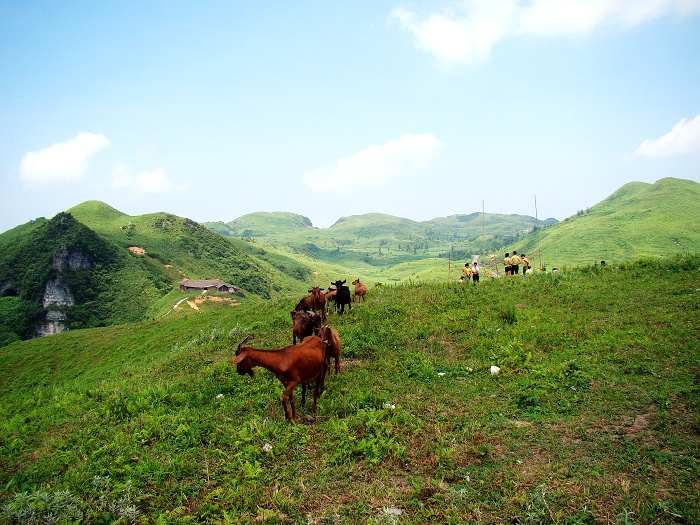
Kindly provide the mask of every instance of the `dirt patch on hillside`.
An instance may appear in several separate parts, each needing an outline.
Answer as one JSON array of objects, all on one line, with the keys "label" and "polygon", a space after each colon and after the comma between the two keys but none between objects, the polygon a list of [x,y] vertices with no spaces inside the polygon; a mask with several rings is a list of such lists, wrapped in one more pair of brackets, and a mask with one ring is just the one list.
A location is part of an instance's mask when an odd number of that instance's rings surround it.
[{"label": "dirt patch on hillside", "polygon": [[236,306],[240,305],[240,302],[233,299],[226,298],[222,297],[208,297],[200,296],[195,299],[195,303],[200,304],[206,301],[222,302],[226,302],[232,306]]},{"label": "dirt patch on hillside", "polygon": [[146,250],[141,247],[133,246],[128,247],[128,249],[133,254],[141,256],[145,255],[145,251]]},{"label": "dirt patch on hillside", "polygon": [[197,311],[200,311],[199,305],[206,301],[221,302],[228,303],[231,307],[240,305],[240,302],[233,299],[226,298],[222,297],[210,297],[200,296],[192,300],[187,300],[186,302],[189,307]]}]

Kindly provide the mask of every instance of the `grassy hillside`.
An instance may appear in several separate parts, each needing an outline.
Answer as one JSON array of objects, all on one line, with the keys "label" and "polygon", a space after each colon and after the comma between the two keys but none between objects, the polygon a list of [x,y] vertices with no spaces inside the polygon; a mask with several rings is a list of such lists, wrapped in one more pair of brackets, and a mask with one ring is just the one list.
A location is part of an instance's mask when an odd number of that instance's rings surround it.
[{"label": "grassy hillside", "polygon": [[[10,243],[0,245],[0,318],[0,344],[33,336],[37,327],[42,325],[51,311],[59,311],[66,316],[65,325],[70,329],[113,324],[142,320],[151,303],[166,292],[171,285],[167,276],[147,259],[136,259],[101,237],[68,214],[62,213],[50,220],[36,225]],[[42,305],[49,281],[67,287],[74,301],[74,306],[56,307]],[[77,257],[84,266],[77,267],[69,262],[70,256]]]},{"label": "grassy hillside", "polygon": [[223,238],[192,220],[161,212],[134,217],[127,216],[100,202],[90,201],[67,210],[77,219],[113,243],[126,249],[130,246],[144,248],[146,256],[176,268],[182,276],[192,279],[206,279],[217,278],[230,283],[250,293],[269,298],[274,286],[275,276],[257,261],[241,252]]},{"label": "grassy hillside", "polygon": [[236,307],[204,303],[200,312],[184,308],[155,322],[70,332],[0,348],[0,502],[4,523],[50,522],[65,523],[340,523],[650,523],[700,523],[700,350],[697,334],[700,327],[700,260],[697,256],[630,263],[619,268],[589,269],[513,279],[488,279],[476,286],[447,283],[378,288],[346,315],[329,317],[343,340],[342,373],[328,378],[315,420],[306,419],[310,407],[303,407],[298,424],[286,424],[279,401],[281,385],[271,373],[260,369],[254,377],[240,376],[226,361],[234,355],[235,345],[250,333],[252,344],[269,349],[290,342],[289,300],[252,301]]},{"label": "grassy hillside", "polygon": [[[347,269],[368,279],[384,282],[396,280],[412,263],[425,267],[424,261],[430,260],[437,265],[434,271],[420,274],[429,279],[445,279],[437,275],[448,274],[448,258],[470,260],[485,249],[494,250],[523,236],[535,226],[535,218],[526,216],[490,214],[455,215],[421,222],[378,213],[344,217],[327,229],[314,228],[306,217],[288,213],[274,212],[245,215],[229,223],[204,223],[212,230],[232,238],[250,238],[281,250],[288,250],[316,261]],[[405,276],[419,278],[417,274]],[[557,222],[550,218],[547,223]]]},{"label": "grassy hillside", "polygon": [[[626,184],[608,198],[559,223],[553,219],[539,220],[539,232],[534,231],[535,217],[492,214],[455,215],[421,222],[380,214],[368,214],[341,218],[328,229],[313,228],[305,217],[286,213],[258,213],[242,217],[228,224],[206,223],[209,227],[229,237],[251,237],[262,243],[303,254],[317,261],[354,269],[359,273],[379,282],[389,282],[403,274],[407,279],[442,280],[448,275],[451,262],[466,262],[476,254],[489,271],[502,271],[501,261],[505,252],[526,252],[537,267],[557,267],[594,264],[604,260],[614,263],[645,257],[669,256],[677,253],[696,252],[700,246],[700,230],[692,227],[700,213],[700,184],[686,180],[666,178],[651,184],[636,182]],[[425,260],[432,260],[436,265],[428,271],[406,275],[405,270],[412,262],[425,268]]]},{"label": "grassy hillside", "polygon": [[[131,217],[101,202],[88,201],[56,216],[50,221],[42,219],[0,234],[0,345],[34,336],[47,322],[49,317],[62,319],[61,324],[68,329],[101,326],[144,320],[168,313],[176,302],[187,296],[178,292],[178,283],[184,276],[192,279],[219,278],[241,288],[250,296],[269,298],[276,295],[305,294],[310,285],[325,283],[342,275],[337,268],[325,264],[321,269],[298,256],[291,257],[271,249],[252,248],[252,243],[223,237],[190,220],[163,213]],[[76,304],[59,308],[45,307],[43,297],[51,282],[74,298]],[[77,254],[89,261],[89,267],[67,268],[60,272],[56,267],[57,253],[66,257]],[[145,251],[132,254],[134,247]]]},{"label": "grassy hillside", "polygon": [[24,236],[28,235],[33,230],[47,222],[47,219],[40,217],[25,224],[18,226],[0,234],[0,245],[16,242]]},{"label": "grassy hillside", "polygon": [[[694,226],[700,214],[700,184],[693,181],[670,178],[664,178],[653,184],[637,182],[626,184],[603,201],[558,224],[540,230],[539,241],[542,263],[547,267],[570,265],[586,265],[598,263],[602,260],[608,262],[627,261],[645,257],[658,257],[687,252],[694,253],[700,248],[700,230]],[[534,255],[538,252],[538,238],[536,233],[511,246],[519,251]]]}]

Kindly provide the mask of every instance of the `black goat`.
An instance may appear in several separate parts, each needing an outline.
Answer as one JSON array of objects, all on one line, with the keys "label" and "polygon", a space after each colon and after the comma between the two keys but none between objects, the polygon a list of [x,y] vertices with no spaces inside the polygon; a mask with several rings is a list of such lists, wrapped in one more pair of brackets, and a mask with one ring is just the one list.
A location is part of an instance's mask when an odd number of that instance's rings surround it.
[{"label": "black goat", "polygon": [[341,312],[339,313],[344,313],[344,307],[347,303],[349,310],[352,306],[351,301],[351,296],[349,287],[344,286],[346,280],[337,280],[334,284],[333,282],[330,284],[335,286],[337,290],[336,299],[336,308]]}]

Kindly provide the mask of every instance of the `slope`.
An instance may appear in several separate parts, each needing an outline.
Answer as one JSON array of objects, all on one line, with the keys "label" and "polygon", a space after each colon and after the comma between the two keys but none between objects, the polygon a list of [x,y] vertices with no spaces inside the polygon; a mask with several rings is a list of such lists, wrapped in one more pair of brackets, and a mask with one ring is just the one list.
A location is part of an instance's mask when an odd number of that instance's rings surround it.
[{"label": "slope", "polygon": [[192,220],[161,212],[132,217],[121,213],[101,202],[89,201],[67,210],[77,219],[125,250],[131,246],[144,249],[146,256],[158,261],[164,266],[175,267],[182,277],[193,279],[219,278],[248,292],[268,299],[274,288],[275,274],[254,258],[243,253],[224,238]]},{"label": "slope", "polygon": [[[286,424],[279,404],[280,382],[269,371],[258,369],[253,377],[241,376],[227,363],[244,337],[266,349],[289,343],[291,327],[287,305],[280,300],[247,303],[234,310],[219,308],[178,318],[75,332],[14,344],[0,350],[0,506],[7,524],[34,522],[87,523],[395,523],[398,513],[406,523],[620,523],[634,511],[634,523],[700,523],[700,458],[697,312],[700,262],[697,257],[658,261],[663,271],[659,278],[656,265],[633,263],[620,272],[607,269],[585,270],[538,275],[524,280],[493,279],[468,288],[451,283],[385,287],[347,314],[329,316],[342,339],[341,373],[328,376],[315,419],[298,398],[299,424]],[[654,297],[651,307],[639,309],[640,298]]]},{"label": "slope", "polygon": [[697,252],[700,247],[700,230],[694,226],[700,214],[700,184],[693,181],[673,178],[664,178],[652,184],[637,182],[626,184],[601,202],[557,224],[540,229],[539,235],[535,232],[513,246],[519,250],[537,258],[538,248],[541,253],[542,265],[546,267],[598,264],[602,259],[608,262],[627,261],[645,257],[669,256],[681,252]]}]

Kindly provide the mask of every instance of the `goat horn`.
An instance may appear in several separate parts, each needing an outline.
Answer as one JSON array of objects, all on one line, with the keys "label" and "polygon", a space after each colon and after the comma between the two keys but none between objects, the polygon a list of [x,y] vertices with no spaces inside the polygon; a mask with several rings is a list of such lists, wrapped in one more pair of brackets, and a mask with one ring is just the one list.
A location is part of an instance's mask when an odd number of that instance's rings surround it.
[{"label": "goat horn", "polygon": [[236,355],[237,355],[241,352],[241,348],[246,342],[250,336],[248,334],[241,343],[239,343],[237,348]]}]

